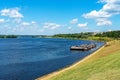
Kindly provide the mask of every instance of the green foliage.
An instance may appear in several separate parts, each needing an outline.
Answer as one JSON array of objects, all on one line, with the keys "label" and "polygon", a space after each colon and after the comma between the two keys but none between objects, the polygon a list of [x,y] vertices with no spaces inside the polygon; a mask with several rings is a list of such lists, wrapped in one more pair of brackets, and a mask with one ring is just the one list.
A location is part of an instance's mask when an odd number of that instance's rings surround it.
[{"label": "green foliage", "polygon": [[90,32],[82,33],[68,34],[60,34],[54,35],[51,37],[62,38],[66,38],[73,39],[77,39],[90,40],[104,41],[110,41],[114,39],[120,39],[120,31],[111,31],[107,32],[98,33]]},{"label": "green foliage", "polygon": [[82,38],[87,38],[88,36],[92,36],[93,33],[89,32],[87,33],[81,33],[69,34],[59,34],[52,36],[54,37],[67,38],[75,39]]},{"label": "green foliage", "polygon": [[98,33],[94,36],[101,37],[105,37],[114,38],[118,38],[116,39],[120,38],[120,31],[112,31],[108,32]]},{"label": "green foliage", "polygon": [[13,35],[0,35],[0,38],[17,38],[17,36]]}]

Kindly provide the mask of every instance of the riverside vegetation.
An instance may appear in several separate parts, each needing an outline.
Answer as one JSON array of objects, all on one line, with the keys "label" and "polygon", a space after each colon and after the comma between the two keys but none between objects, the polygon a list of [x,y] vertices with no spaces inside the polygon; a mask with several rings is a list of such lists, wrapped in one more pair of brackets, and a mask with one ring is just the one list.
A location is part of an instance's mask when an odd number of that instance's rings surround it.
[{"label": "riverside vegetation", "polygon": [[0,35],[0,38],[17,38],[17,36],[15,35]]},{"label": "riverside vegetation", "polygon": [[[119,39],[120,37],[120,31],[118,30],[119,31],[115,31],[101,32],[97,32],[99,33],[93,32],[88,32],[82,33],[68,34],[57,34],[50,37],[59,38],[63,38],[76,39],[88,40],[92,40],[103,41],[110,41],[115,39]],[[49,37],[49,36],[48,35],[48,37]]]},{"label": "riverside vegetation", "polygon": [[115,39],[120,39],[120,30],[116,31],[112,31],[104,32],[86,32],[82,33],[84,32],[80,33],[66,34],[58,34],[50,36],[46,35],[41,35],[40,36],[38,35],[33,37],[42,38],[40,37],[45,38],[64,38],[71,39],[75,39],[80,40],[78,39],[83,40],[90,40],[103,41],[111,41]]}]

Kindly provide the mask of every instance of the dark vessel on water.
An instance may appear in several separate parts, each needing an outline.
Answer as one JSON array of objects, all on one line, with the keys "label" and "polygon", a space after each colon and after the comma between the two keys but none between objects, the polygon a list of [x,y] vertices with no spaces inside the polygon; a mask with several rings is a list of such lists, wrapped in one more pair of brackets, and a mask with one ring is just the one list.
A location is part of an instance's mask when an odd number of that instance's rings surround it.
[{"label": "dark vessel on water", "polygon": [[84,51],[89,50],[96,47],[96,44],[83,44],[79,46],[72,46],[71,45],[70,50],[79,50]]}]

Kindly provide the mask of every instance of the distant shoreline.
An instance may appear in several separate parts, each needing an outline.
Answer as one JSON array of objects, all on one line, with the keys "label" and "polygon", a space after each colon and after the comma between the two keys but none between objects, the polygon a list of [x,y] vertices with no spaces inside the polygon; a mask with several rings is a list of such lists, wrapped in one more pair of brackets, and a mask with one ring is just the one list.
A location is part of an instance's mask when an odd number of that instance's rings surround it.
[{"label": "distant shoreline", "polygon": [[0,38],[6,39],[7,38],[17,38],[19,36],[13,35],[0,35]]}]

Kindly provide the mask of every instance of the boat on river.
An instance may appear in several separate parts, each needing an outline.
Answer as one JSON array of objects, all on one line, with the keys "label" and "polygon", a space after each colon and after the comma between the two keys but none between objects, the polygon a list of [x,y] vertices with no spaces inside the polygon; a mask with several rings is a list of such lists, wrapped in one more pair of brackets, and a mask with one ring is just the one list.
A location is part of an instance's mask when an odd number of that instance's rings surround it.
[{"label": "boat on river", "polygon": [[90,44],[83,44],[79,46],[72,46],[71,45],[70,50],[75,50],[86,51],[92,49],[96,47],[96,44],[92,44],[94,43]]}]

